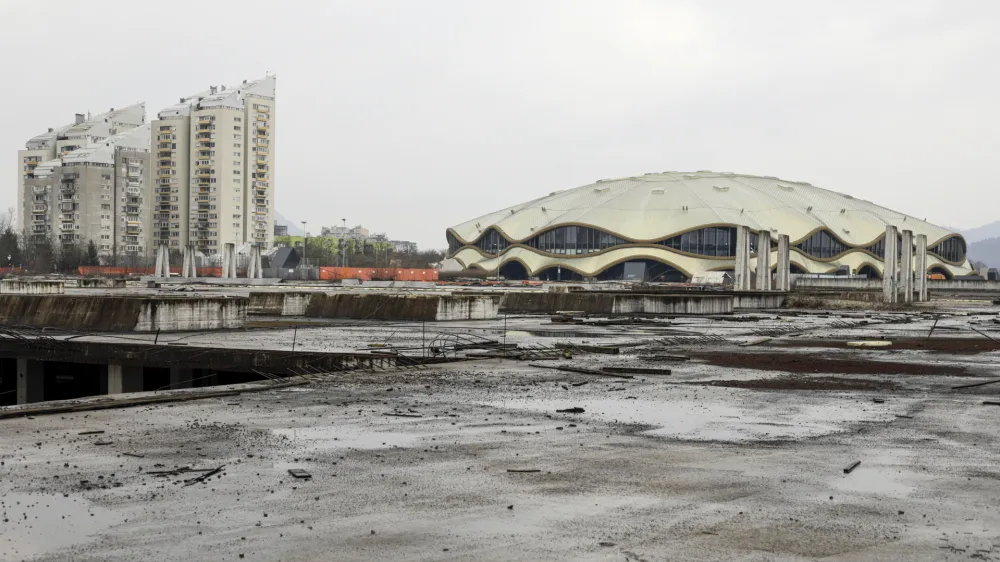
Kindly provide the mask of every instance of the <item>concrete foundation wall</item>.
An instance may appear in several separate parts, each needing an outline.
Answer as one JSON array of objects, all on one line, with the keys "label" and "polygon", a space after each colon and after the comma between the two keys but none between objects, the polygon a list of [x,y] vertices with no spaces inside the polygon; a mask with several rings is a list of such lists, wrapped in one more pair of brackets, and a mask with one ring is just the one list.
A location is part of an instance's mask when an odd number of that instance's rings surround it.
[{"label": "concrete foundation wall", "polygon": [[549,313],[561,311],[580,311],[591,314],[725,314],[733,312],[734,298],[729,295],[679,295],[675,294],[659,295],[572,292],[568,293],[540,292],[521,292],[506,294],[500,310],[508,312]]},{"label": "concrete foundation wall", "polygon": [[140,309],[134,331],[142,332],[169,331],[186,331],[242,328],[245,324],[249,299],[244,297],[216,298],[195,298],[159,299],[142,299]]},{"label": "concrete foundation wall", "polygon": [[312,296],[306,308],[305,315],[310,317],[423,321],[457,320],[462,319],[495,319],[497,315],[499,298],[488,295],[396,295],[343,293],[327,294],[319,293]]},{"label": "concrete foundation wall", "polygon": [[39,295],[64,294],[65,284],[63,281],[5,279],[0,282],[0,294]]},{"label": "concrete foundation wall", "polygon": [[838,278],[834,277],[828,278],[812,278],[805,277],[801,278],[793,278],[792,283],[793,289],[797,290],[820,289],[855,290],[883,290],[883,281],[879,279],[866,278]]},{"label": "concrete foundation wall", "polygon": [[489,296],[476,296],[451,295],[439,297],[435,321],[482,319],[494,319],[498,317],[500,299]]},{"label": "concrete foundation wall", "polygon": [[734,309],[766,309],[779,308],[785,305],[787,297],[787,293],[775,293],[743,293],[734,295]]},{"label": "concrete foundation wall", "polygon": [[[823,290],[849,290],[854,291],[881,290],[883,286],[882,280],[876,279],[838,278],[798,278],[793,281],[793,286],[796,291]],[[1000,293],[1000,281],[956,280],[927,280],[928,290],[932,292],[969,292]]]},{"label": "concrete foundation wall", "polygon": [[217,297],[168,298],[156,297],[116,297],[97,295],[0,295],[0,324],[25,326],[37,328],[51,327],[70,330],[124,332],[161,330],[168,331],[198,330],[242,327],[245,323],[248,299],[244,297],[221,298]]},{"label": "concrete foundation wall", "polygon": [[126,279],[106,278],[83,278],[70,281],[66,281],[69,283],[75,282],[75,286],[80,288],[122,289],[126,287]]},{"label": "concrete foundation wall", "polygon": [[318,293],[310,292],[250,292],[249,299],[248,314],[253,315],[284,316],[304,316],[312,297]]}]

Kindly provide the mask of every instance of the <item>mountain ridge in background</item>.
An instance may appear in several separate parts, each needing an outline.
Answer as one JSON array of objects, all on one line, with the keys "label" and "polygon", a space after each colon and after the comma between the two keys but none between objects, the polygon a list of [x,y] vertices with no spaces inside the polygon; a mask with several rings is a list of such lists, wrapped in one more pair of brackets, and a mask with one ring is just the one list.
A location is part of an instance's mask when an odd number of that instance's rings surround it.
[{"label": "mountain ridge in background", "polygon": [[275,210],[274,215],[274,220],[277,225],[286,225],[288,228],[288,236],[303,236],[304,234],[303,230],[298,225],[302,223],[291,221],[282,215],[279,211]]}]

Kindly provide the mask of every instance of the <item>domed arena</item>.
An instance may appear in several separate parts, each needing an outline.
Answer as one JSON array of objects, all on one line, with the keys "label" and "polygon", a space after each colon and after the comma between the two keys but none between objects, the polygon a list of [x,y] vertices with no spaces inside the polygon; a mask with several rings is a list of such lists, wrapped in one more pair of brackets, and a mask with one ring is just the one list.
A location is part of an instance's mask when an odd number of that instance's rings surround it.
[{"label": "domed arena", "polygon": [[466,268],[514,280],[631,280],[655,282],[685,282],[715,271],[733,271],[736,252],[736,226],[747,226],[751,232],[751,251],[756,252],[756,232],[771,231],[772,253],[779,234],[791,237],[791,273],[834,273],[840,271],[881,278],[887,225],[927,236],[927,272],[950,278],[972,272],[963,236],[930,223],[851,196],[801,182],[761,176],[701,171],[693,173],[668,172],[601,181],[573,189],[553,192],[544,197],[479,217],[448,229],[449,255]]}]

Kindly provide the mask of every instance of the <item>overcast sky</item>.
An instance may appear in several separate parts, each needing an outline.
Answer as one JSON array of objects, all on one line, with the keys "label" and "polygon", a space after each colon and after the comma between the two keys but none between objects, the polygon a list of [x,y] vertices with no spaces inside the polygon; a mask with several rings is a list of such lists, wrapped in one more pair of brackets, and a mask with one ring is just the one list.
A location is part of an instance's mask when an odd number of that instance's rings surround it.
[{"label": "overcast sky", "polygon": [[310,231],[346,220],[426,247],[445,247],[444,229],[490,211],[600,179],[668,170],[714,170],[778,176],[844,192],[941,224],[967,228],[999,219],[1000,195],[994,168],[1000,149],[1000,72],[1000,2],[992,1],[621,1],[421,1],[172,0],[168,2],[101,0],[0,0],[0,100],[6,113],[0,133],[0,206],[14,206],[18,167],[16,152],[30,136],[71,121],[75,112],[97,112],[145,100],[149,117],[178,98],[209,87],[277,73],[275,206],[289,219],[306,220]]}]

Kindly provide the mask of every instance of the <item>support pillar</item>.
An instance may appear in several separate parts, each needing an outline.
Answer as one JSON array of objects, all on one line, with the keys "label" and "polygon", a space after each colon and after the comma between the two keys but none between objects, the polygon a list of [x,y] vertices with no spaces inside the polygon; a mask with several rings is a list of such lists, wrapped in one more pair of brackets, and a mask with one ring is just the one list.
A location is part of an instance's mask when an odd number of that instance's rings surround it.
[{"label": "support pillar", "polygon": [[251,247],[250,252],[247,270],[247,278],[252,279],[258,279],[263,278],[262,264],[261,259],[261,248],[255,245]]},{"label": "support pillar", "polygon": [[227,279],[232,279],[236,278],[236,260],[235,243],[226,243],[223,245],[222,264],[222,278]]},{"label": "support pillar", "polygon": [[898,237],[896,227],[892,225],[887,225],[884,241],[883,274],[883,299],[885,303],[889,304],[897,302],[898,248]]},{"label": "support pillar", "polygon": [[910,230],[903,230],[900,251],[901,260],[899,265],[900,275],[900,291],[903,293],[900,302],[909,303],[913,303],[913,232]]},{"label": "support pillar", "polygon": [[169,389],[174,390],[172,389],[192,388],[193,371],[190,369],[175,367],[170,367],[170,385]]},{"label": "support pillar", "polygon": [[187,278],[197,278],[197,274],[195,256],[195,246],[190,244],[184,247],[182,277]]},{"label": "support pillar", "polygon": [[44,392],[44,362],[19,358],[16,360],[17,370],[16,391],[18,405],[43,401],[45,399]]},{"label": "support pillar", "polygon": [[770,265],[771,251],[771,232],[768,230],[763,230],[758,233],[757,267],[756,287],[758,291],[771,291],[771,269]]},{"label": "support pillar", "polygon": [[750,247],[749,228],[746,226],[736,226],[736,251],[734,273],[734,291],[747,291],[751,289],[750,258]]},{"label": "support pillar", "polygon": [[914,273],[916,282],[917,302],[926,302],[928,298],[927,271],[927,238],[925,234],[920,234],[916,236],[916,249]]},{"label": "support pillar", "polygon": [[169,262],[169,251],[166,245],[160,245],[157,252],[155,273],[154,276],[158,278],[166,279],[170,277]]},{"label": "support pillar", "polygon": [[777,256],[776,277],[775,284],[778,291],[786,292],[791,290],[790,281],[790,240],[789,235],[779,235],[778,242]]},{"label": "support pillar", "polygon": [[107,395],[133,392],[139,392],[143,390],[143,370],[141,366],[125,366],[118,363],[110,363],[107,365],[106,384],[102,385]]}]

